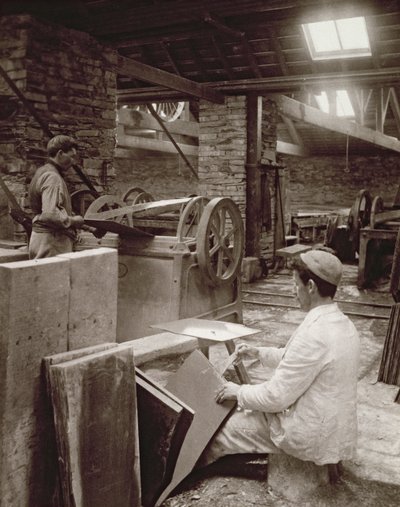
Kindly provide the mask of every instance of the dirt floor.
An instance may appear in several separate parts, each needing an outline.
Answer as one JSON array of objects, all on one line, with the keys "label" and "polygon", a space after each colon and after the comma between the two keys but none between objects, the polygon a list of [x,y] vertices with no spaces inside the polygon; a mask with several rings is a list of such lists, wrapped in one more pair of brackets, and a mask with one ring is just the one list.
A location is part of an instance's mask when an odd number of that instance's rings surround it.
[{"label": "dirt floor", "polygon": [[[369,507],[382,506],[389,507],[400,506],[400,491],[399,470],[390,477],[393,461],[389,461],[382,473],[388,481],[374,481],[364,473],[354,474],[347,468],[339,485],[319,487],[311,496],[292,501],[268,487],[266,476],[267,467],[262,464],[244,467],[239,467],[228,459],[220,468],[216,466],[192,473],[164,503],[165,507],[213,506],[224,507],[249,506],[295,506]],[[387,317],[393,302],[384,284],[373,291],[358,291],[356,284],[357,266],[346,266],[342,285],[336,298],[347,302],[347,309],[360,333],[362,345],[362,353],[359,379],[366,382],[368,390],[375,384],[388,323]],[[297,308],[295,301],[289,298],[282,302],[292,308],[270,305],[262,306],[251,291],[262,291],[275,294],[293,295],[291,275],[288,271],[268,277],[256,283],[245,285],[243,295],[243,316],[243,324],[263,331],[242,340],[257,345],[283,346],[293,331],[304,318],[304,313]],[[162,358],[140,367],[161,384],[165,386],[168,376],[180,366],[187,355]],[[387,455],[397,453],[398,444],[393,444],[389,437],[395,442],[398,431],[394,427],[389,415],[379,413],[379,423],[389,434],[378,437],[381,448],[377,450]],[[210,361],[216,365],[222,364],[228,355],[222,344],[210,348]],[[368,436],[368,431],[375,432],[380,430],[371,426],[378,424],[377,420],[365,417],[363,432]],[[382,396],[382,403],[392,406],[392,391],[387,395],[387,388]],[[357,306],[350,306],[352,301],[378,304],[376,308]],[[361,442],[364,454],[369,452],[368,442]],[[382,455],[378,453],[376,468],[380,466],[379,460]],[[247,477],[238,476],[244,471]],[[385,450],[385,445],[393,450]]]}]

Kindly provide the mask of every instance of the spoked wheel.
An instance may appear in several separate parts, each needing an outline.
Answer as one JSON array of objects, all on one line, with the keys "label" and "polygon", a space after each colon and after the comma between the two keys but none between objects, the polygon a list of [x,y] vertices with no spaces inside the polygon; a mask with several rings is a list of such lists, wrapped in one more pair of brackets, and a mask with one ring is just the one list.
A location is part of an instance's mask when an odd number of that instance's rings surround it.
[{"label": "spoked wheel", "polygon": [[235,203],[229,198],[214,198],[205,207],[198,226],[197,241],[196,251],[200,270],[211,284],[216,286],[231,282],[236,276],[241,267],[241,263],[243,255],[244,241],[244,231],[242,219],[239,209]]},{"label": "spoked wheel", "polygon": [[122,201],[124,201],[127,205],[131,205],[136,196],[145,192],[144,190],[139,187],[131,187],[126,191],[122,197]]},{"label": "spoked wheel", "polygon": [[71,202],[73,211],[77,214],[83,216],[85,215],[86,211],[90,205],[95,199],[91,191],[87,189],[79,189],[71,194]]},{"label": "spoked wheel", "polygon": [[371,212],[372,200],[370,193],[366,190],[362,189],[359,193],[351,209],[348,220],[349,234],[349,238],[353,246],[354,252],[359,252],[359,241],[360,229],[369,225]]},{"label": "spoked wheel", "polygon": [[[86,212],[85,218],[95,218],[95,215],[104,211],[109,211],[116,210],[120,208],[127,206],[121,199],[114,195],[104,195],[95,200],[89,207]],[[131,214],[127,213],[127,214],[121,216],[111,217],[109,218],[115,222],[120,223],[131,226],[133,225],[132,218]]]},{"label": "spoked wheel", "polygon": [[207,204],[211,201],[209,198],[201,196],[194,197],[186,204],[181,212],[178,224],[177,233],[177,237],[180,243],[181,242],[196,238],[201,217]]},{"label": "spoked wheel", "polygon": [[373,230],[376,226],[376,216],[380,213],[384,211],[384,205],[383,200],[380,196],[376,196],[373,200],[372,202],[370,220],[370,225]]},{"label": "spoked wheel", "polygon": [[146,192],[141,192],[143,193],[139,193],[134,199],[133,198],[132,205],[137,204],[149,202],[153,202],[154,200],[154,199],[151,194]]}]

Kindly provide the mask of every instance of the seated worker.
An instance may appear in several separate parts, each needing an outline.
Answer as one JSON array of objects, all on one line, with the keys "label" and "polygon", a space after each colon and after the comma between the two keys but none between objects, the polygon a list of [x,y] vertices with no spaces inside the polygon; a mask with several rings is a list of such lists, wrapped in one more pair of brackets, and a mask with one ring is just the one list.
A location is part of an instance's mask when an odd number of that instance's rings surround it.
[{"label": "seated worker", "polygon": [[49,158],[48,163],[37,169],[30,184],[29,191],[30,206],[35,215],[33,219],[31,237],[29,243],[29,259],[35,259],[49,257],[64,253],[72,252],[77,233],[77,229],[83,227],[84,221],[80,215],[73,216],[70,195],[63,174],[73,165],[76,155],[76,143],[70,136],[58,135],[49,140],[47,147],[47,151]]},{"label": "seated worker", "polygon": [[237,400],[238,408],[225,422],[208,446],[198,462],[198,466],[204,466],[225,455],[245,453],[285,453],[305,461],[312,461],[318,465],[331,464],[354,457],[357,440],[357,416],[356,412],[357,380],[360,350],[359,336],[352,322],[341,311],[333,299],[342,274],[342,264],[335,256],[325,251],[312,250],[302,254],[294,261],[293,272],[296,295],[302,309],[308,312],[303,321],[293,334],[284,348],[266,347],[256,347],[245,344],[237,344],[236,351],[239,358],[258,358],[262,365],[275,368],[271,379],[257,385],[238,385],[228,381],[216,395],[216,401]]}]

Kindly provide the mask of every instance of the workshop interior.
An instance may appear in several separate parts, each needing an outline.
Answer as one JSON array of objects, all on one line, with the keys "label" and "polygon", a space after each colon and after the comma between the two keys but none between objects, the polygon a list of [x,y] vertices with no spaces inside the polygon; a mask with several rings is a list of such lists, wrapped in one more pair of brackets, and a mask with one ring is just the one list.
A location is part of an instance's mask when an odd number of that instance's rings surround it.
[{"label": "workshop interior", "polygon": [[[0,7],[0,287],[0,507],[144,507],[185,505],[173,502],[177,489],[191,474],[208,443],[235,407],[235,403],[215,404],[214,392],[228,380],[249,385],[248,364],[234,357],[238,342],[284,347],[301,315],[293,290],[292,261],[301,254],[318,249],[336,255],[344,266],[342,281],[334,300],[355,325],[361,336],[361,363],[358,380],[359,445],[358,460],[343,462],[344,476],[372,490],[378,483],[393,495],[400,494],[400,177],[400,5],[396,1],[234,0],[140,0],[2,1]],[[74,251],[42,259],[29,259],[28,246],[34,225],[28,190],[36,169],[47,161],[47,141],[61,133],[76,140],[77,161],[65,175],[74,215],[82,216],[85,226],[78,233]],[[261,456],[246,464],[246,469],[265,470],[265,505],[273,505],[268,488],[292,502],[337,506],[334,492],[321,504],[313,497],[331,482],[338,469]],[[196,498],[186,505],[209,505]]]}]

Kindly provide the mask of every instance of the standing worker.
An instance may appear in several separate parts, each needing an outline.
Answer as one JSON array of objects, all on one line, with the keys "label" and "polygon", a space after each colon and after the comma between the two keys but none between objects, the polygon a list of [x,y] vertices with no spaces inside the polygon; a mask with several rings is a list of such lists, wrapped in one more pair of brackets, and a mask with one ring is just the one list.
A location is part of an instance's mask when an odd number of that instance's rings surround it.
[{"label": "standing worker", "polygon": [[349,318],[342,313],[333,299],[342,274],[342,265],[338,258],[325,251],[312,250],[301,255],[293,267],[295,290],[301,309],[308,312],[303,321],[291,337],[284,348],[266,347],[256,347],[245,344],[237,344],[236,351],[238,357],[258,358],[263,366],[276,368],[270,380],[256,385],[238,385],[228,381],[216,395],[216,401],[221,403],[225,400],[236,400],[241,410],[233,412],[211,442],[200,460],[199,465],[206,465],[225,455],[248,453],[285,453],[305,461],[311,461],[319,465],[334,464],[353,457],[356,449],[357,439],[357,386],[360,349],[358,333]]},{"label": "standing worker", "polygon": [[50,160],[44,165],[37,169],[30,184],[29,191],[30,206],[34,213],[31,237],[29,243],[29,259],[35,259],[49,257],[64,253],[72,252],[78,229],[84,225],[83,217],[79,215],[73,216],[72,211],[71,198],[63,174],[73,165],[77,153],[76,149],[77,145],[73,138],[65,135],[57,135],[48,141],[47,151]]}]

